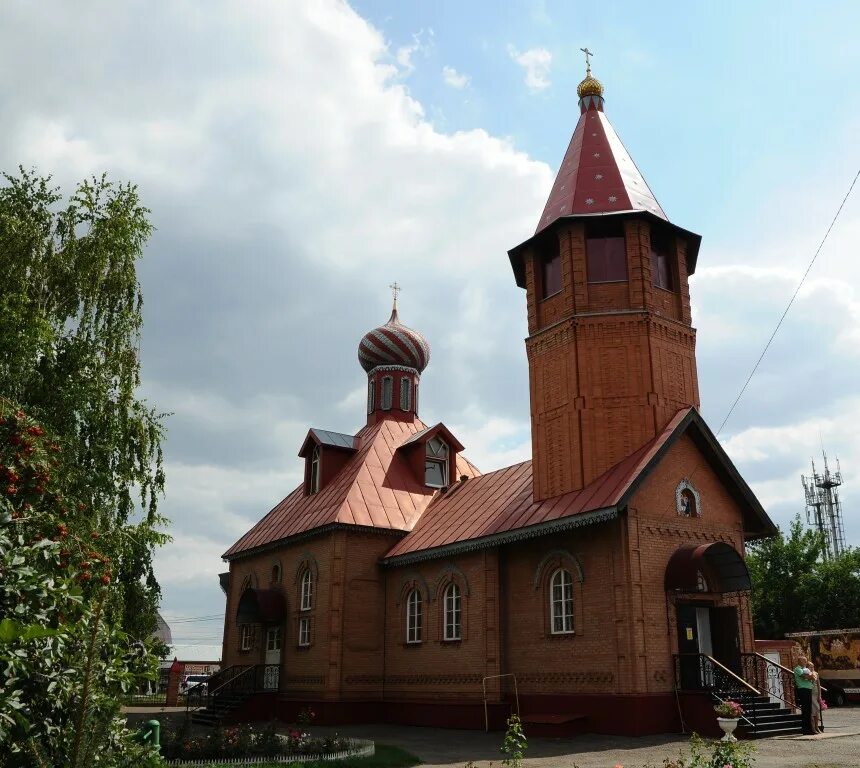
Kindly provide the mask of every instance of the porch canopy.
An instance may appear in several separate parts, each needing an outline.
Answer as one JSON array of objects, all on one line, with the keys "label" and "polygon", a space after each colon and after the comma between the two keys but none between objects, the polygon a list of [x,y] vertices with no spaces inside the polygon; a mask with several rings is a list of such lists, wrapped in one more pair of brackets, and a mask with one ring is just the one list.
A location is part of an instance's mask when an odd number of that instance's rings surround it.
[{"label": "porch canopy", "polygon": [[262,589],[248,588],[242,594],[239,601],[236,614],[236,624],[250,624],[254,623],[267,624],[282,624],[286,615],[286,601],[282,591],[274,589]]},{"label": "porch canopy", "polygon": [[724,592],[747,591],[752,589],[748,570],[744,560],[735,548],[724,542],[714,542],[706,544],[690,544],[679,547],[670,558],[665,572],[665,590],[694,592],[699,590],[699,573],[704,576],[708,584],[708,591],[726,593]]}]

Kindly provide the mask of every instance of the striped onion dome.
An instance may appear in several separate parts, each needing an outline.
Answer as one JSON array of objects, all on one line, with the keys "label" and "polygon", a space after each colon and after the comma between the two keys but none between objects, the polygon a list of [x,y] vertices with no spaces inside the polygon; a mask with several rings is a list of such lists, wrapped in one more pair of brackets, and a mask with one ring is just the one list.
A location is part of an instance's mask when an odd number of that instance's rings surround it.
[{"label": "striped onion dome", "polygon": [[378,366],[393,365],[408,367],[423,372],[430,360],[430,346],[422,335],[400,323],[396,305],[387,323],[366,333],[360,341],[358,349],[358,359],[365,371],[369,372]]}]

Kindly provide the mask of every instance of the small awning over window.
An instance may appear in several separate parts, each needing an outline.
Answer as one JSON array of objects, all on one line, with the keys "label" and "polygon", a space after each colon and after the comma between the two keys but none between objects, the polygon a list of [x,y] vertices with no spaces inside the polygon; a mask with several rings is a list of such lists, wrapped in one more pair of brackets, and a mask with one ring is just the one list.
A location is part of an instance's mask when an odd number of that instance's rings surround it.
[{"label": "small awning over window", "polygon": [[268,624],[283,623],[286,615],[286,601],[282,591],[275,589],[262,589],[248,588],[243,593],[240,598],[236,614],[236,623],[241,624],[259,623]]},{"label": "small awning over window", "polygon": [[699,573],[704,574],[710,592],[722,592],[747,591],[752,589],[748,570],[743,558],[732,545],[722,542],[698,545],[684,545],[674,552],[667,565],[665,577],[665,589],[690,592],[699,591]]}]

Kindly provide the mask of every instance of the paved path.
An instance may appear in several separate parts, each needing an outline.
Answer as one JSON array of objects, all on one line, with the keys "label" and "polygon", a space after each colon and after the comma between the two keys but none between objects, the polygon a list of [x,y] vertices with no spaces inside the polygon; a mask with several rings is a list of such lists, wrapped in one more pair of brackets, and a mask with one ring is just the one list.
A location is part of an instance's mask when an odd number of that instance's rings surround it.
[{"label": "paved path", "polygon": [[[586,735],[563,739],[530,738],[525,768],[612,768],[619,763],[626,768],[662,767],[663,758],[677,758],[679,751],[687,752],[688,739],[682,735],[667,734],[640,738],[612,736]],[[477,768],[502,768],[499,749],[502,739],[501,732],[483,732],[387,725],[380,724],[311,729],[318,734],[334,732],[358,738],[371,738],[380,743],[396,745],[416,755],[428,766],[462,768],[468,762],[474,762]],[[756,741],[756,768],[860,768],[860,706],[829,710],[825,715],[827,731],[819,736],[785,737]],[[136,708],[129,708],[129,722],[136,722],[154,717],[162,721],[184,718],[184,709],[164,712],[162,708]]]},{"label": "paved path", "polygon": [[[687,753],[688,738],[680,735],[669,734],[641,738],[587,735],[563,739],[530,738],[525,768],[611,768],[620,762],[625,768],[642,768],[646,766],[662,766],[664,757],[676,758],[681,750]],[[320,730],[336,730],[343,735],[374,739],[378,742],[396,745],[413,753],[429,766],[462,767],[471,760],[480,768],[486,768],[492,762],[496,768],[502,768],[499,747],[503,734],[387,725],[362,725]],[[756,741],[756,768],[858,768],[860,764],[860,707],[849,707],[826,712],[827,732],[821,736],[785,737]]]}]

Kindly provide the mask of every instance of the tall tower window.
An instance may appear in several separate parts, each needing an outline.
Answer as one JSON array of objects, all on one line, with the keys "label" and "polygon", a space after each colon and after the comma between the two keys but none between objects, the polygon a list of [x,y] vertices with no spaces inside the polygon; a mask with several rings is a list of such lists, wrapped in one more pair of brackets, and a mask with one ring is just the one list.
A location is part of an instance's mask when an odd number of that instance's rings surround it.
[{"label": "tall tower window", "polygon": [[369,414],[373,412],[375,408],[375,381],[372,377],[368,382],[368,397],[367,410]]},{"label": "tall tower window", "polygon": [[411,408],[412,391],[410,378],[406,377],[402,377],[400,383],[400,409],[404,411],[409,411]]},{"label": "tall tower window", "polygon": [[651,264],[653,285],[668,290],[673,290],[673,284],[671,264],[671,248],[668,238],[652,229],[651,234]]},{"label": "tall tower window", "polygon": [[407,624],[407,643],[420,643],[422,640],[422,601],[420,593],[417,589],[413,589],[409,594],[407,600],[406,622]]},{"label": "tall tower window", "polygon": [[321,451],[320,446],[316,445],[311,456],[310,465],[308,487],[308,494],[314,494],[318,492],[320,487],[320,469]]},{"label": "tall tower window", "polygon": [[390,376],[384,376],[382,381],[381,406],[383,410],[389,410],[392,408],[393,390],[393,378]]},{"label": "tall tower window", "polygon": [[446,589],[444,595],[444,640],[461,640],[461,599],[459,587],[455,583],[451,583]]},{"label": "tall tower window", "polygon": [[550,582],[550,596],[551,630],[553,634],[573,633],[573,584],[570,572],[564,569],[559,569],[553,575]]},{"label": "tall tower window", "polygon": [[448,447],[446,443],[438,437],[434,437],[426,443],[425,482],[427,486],[440,488],[448,485]]},{"label": "tall tower window", "polygon": [[589,225],[586,234],[587,278],[589,283],[623,281],[627,281],[627,262],[624,233],[620,223],[614,222],[600,222]]},{"label": "tall tower window", "polygon": [[553,233],[549,233],[539,241],[537,250],[541,271],[541,297],[546,298],[562,291],[562,283],[561,260],[558,238]]}]

